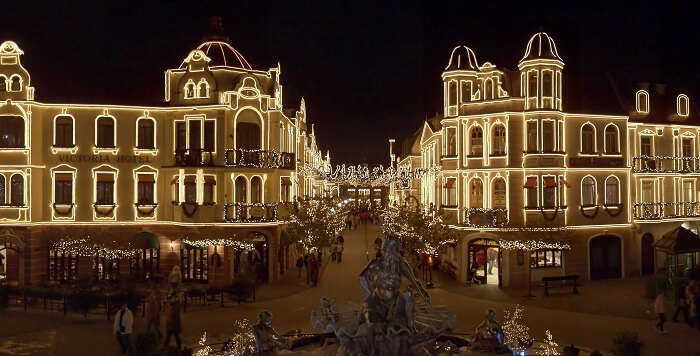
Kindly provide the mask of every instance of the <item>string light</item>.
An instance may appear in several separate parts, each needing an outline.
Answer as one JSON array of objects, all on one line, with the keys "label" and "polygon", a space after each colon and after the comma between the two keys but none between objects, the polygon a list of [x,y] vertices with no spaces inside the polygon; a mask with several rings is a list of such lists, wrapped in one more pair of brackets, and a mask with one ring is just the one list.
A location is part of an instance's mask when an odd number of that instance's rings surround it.
[{"label": "string light", "polygon": [[407,166],[391,167],[385,168],[381,165],[371,168],[361,165],[354,166],[338,165],[334,169],[330,164],[314,165],[308,163],[300,169],[299,174],[305,177],[318,177],[331,183],[336,183],[342,185],[355,185],[386,186],[397,182],[403,186],[407,185],[412,179],[419,179],[427,174],[436,174],[442,170],[439,166],[428,168],[417,168],[413,169]]},{"label": "string light", "polygon": [[130,242],[119,243],[116,241],[111,241],[107,243],[98,242],[88,235],[86,238],[70,239],[64,238],[52,243],[51,248],[58,253],[86,257],[103,256],[112,259],[121,259],[134,257],[138,249],[132,246]]},{"label": "string light", "polygon": [[431,255],[436,255],[447,245],[456,243],[456,239],[455,232],[444,221],[442,214],[438,211],[434,209],[428,211],[421,209],[414,210],[404,206],[391,206],[384,209],[381,214],[383,222],[382,227],[383,233],[387,236],[396,236],[401,240],[404,247],[409,250],[413,250]]},{"label": "string light", "polygon": [[524,309],[520,303],[508,308],[504,312],[505,322],[502,327],[505,338],[505,343],[514,353],[518,354],[525,351],[531,345],[533,340],[529,333],[529,328],[524,321]]},{"label": "string light", "polygon": [[194,355],[197,356],[208,356],[211,351],[213,351],[211,347],[207,345],[206,344],[207,336],[206,331],[205,331],[200,339],[198,343],[201,347],[196,351]]},{"label": "string light", "polygon": [[540,345],[537,350],[537,355],[550,356],[555,356],[560,355],[558,343],[554,340],[550,330],[546,330],[544,343]]},{"label": "string light", "polygon": [[520,250],[531,251],[543,249],[568,250],[571,249],[569,244],[560,242],[550,242],[539,240],[499,240],[499,244],[501,249],[508,250]]},{"label": "string light", "polygon": [[233,247],[234,249],[247,250],[253,250],[255,247],[253,243],[236,240],[234,236],[234,238],[221,238],[215,239],[207,238],[194,240],[192,239],[182,239],[183,244],[186,244],[200,249],[209,247],[214,246]]}]

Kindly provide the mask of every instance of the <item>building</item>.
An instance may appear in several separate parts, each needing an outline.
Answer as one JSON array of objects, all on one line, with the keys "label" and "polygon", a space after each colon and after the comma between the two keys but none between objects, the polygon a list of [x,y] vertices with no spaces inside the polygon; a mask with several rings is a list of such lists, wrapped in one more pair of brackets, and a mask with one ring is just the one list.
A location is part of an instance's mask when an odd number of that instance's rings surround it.
[{"label": "building", "polygon": [[[697,202],[700,122],[686,92],[648,83],[630,84],[600,75],[600,86],[583,85],[572,76],[568,87],[564,61],[552,37],[540,31],[531,37],[514,71],[488,62],[479,63],[474,50],[465,46],[455,47],[442,74],[444,105],[442,115],[425,121],[419,133],[408,139],[399,165],[427,168],[440,167],[440,173],[427,173],[406,187],[392,187],[392,201],[410,200],[441,208],[461,234],[460,242],[444,258],[457,267],[457,277],[464,282],[474,273],[487,283],[505,286],[527,285],[527,262],[534,268],[533,281],[548,275],[577,274],[586,279],[617,278],[651,273],[665,264],[662,255],[656,256],[652,244],[665,233],[681,225],[696,230],[700,213]],[[528,252],[502,251],[499,241],[525,237],[532,239],[559,239],[571,245],[569,252],[553,249]],[[483,261],[486,251],[496,251],[496,267],[491,275]],[[591,105],[595,96],[604,97],[605,105]],[[597,83],[590,75],[587,80]]]},{"label": "building", "polygon": [[[280,66],[264,70],[254,69],[230,43],[220,30],[191,51],[178,67],[164,71],[164,106],[87,105],[37,102],[29,73],[21,64],[22,49],[11,40],[0,44],[0,266],[0,277],[19,285],[58,282],[89,276],[110,280],[130,276],[141,280],[168,274],[173,266],[181,266],[185,282],[227,283],[261,263],[263,279],[277,279],[294,260],[295,249],[284,243],[282,217],[289,212],[289,203],[298,197],[313,196],[323,183],[297,173],[308,162],[330,164],[319,150],[313,129],[308,130],[306,105],[302,98],[298,109],[284,109]],[[102,242],[103,249],[93,255],[59,247],[83,239]],[[226,245],[216,244],[216,238],[229,241]]]}]

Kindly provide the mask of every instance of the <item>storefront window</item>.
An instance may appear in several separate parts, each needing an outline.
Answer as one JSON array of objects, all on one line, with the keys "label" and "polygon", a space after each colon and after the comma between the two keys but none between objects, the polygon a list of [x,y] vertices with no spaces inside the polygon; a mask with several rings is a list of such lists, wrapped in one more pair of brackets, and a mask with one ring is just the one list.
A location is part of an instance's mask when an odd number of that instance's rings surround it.
[{"label": "storefront window", "polygon": [[78,263],[79,259],[77,255],[58,251],[50,248],[48,258],[48,280],[51,281],[62,282],[74,280],[78,279]]},{"label": "storefront window", "polygon": [[531,251],[530,258],[530,268],[539,268],[562,267],[562,250],[546,249],[540,249],[542,250]]},{"label": "storefront window", "polygon": [[99,280],[108,280],[115,281],[119,279],[120,270],[119,263],[119,259],[107,256],[104,254],[99,254],[93,258],[92,268],[95,278]]},{"label": "storefront window", "polygon": [[139,249],[133,258],[131,258],[130,267],[130,274],[140,280],[149,280],[155,275],[159,273],[160,250],[151,248],[152,249]]},{"label": "storefront window", "polygon": [[186,248],[181,249],[181,269],[183,280],[185,281],[208,282],[208,255],[206,249]]}]

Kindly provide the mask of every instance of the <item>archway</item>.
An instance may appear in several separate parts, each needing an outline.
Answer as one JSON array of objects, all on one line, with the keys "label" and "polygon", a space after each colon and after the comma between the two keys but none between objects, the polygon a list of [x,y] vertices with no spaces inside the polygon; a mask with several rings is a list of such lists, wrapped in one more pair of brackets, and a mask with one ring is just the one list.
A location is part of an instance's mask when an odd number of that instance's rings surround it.
[{"label": "archway", "polygon": [[610,235],[602,235],[590,239],[589,245],[590,280],[620,278],[622,275],[621,242],[619,237]]},{"label": "archway", "polygon": [[645,233],[642,237],[641,251],[642,269],[642,275],[649,275],[654,273],[655,267],[654,254],[655,254],[653,245],[654,241],[654,236],[650,233]]},{"label": "archway", "polygon": [[230,266],[232,279],[251,278],[259,282],[267,282],[270,277],[270,259],[271,255],[269,239],[267,234],[257,231],[247,231],[238,235],[242,237],[240,247],[233,247],[233,257],[231,260],[232,265]]},{"label": "archway", "polygon": [[0,283],[6,283],[16,285],[22,285],[23,278],[24,260],[23,252],[25,245],[23,238],[10,229],[5,229],[0,232]]},{"label": "archway", "polygon": [[467,258],[467,279],[474,282],[482,284],[496,285],[500,287],[502,284],[502,262],[500,248],[500,244],[495,240],[484,238],[477,238],[472,240],[468,243]]}]

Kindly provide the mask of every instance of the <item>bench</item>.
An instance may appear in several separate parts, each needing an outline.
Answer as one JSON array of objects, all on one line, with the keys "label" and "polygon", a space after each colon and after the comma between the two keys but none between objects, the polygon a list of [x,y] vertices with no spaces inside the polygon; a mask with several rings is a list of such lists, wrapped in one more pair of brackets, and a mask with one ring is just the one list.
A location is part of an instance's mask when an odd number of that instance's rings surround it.
[{"label": "bench", "polygon": [[562,276],[542,277],[542,281],[544,284],[544,294],[549,297],[549,288],[551,288],[550,283],[553,282],[562,282],[562,286],[566,281],[573,281],[573,293],[578,295],[577,282],[579,275],[566,275]]}]

